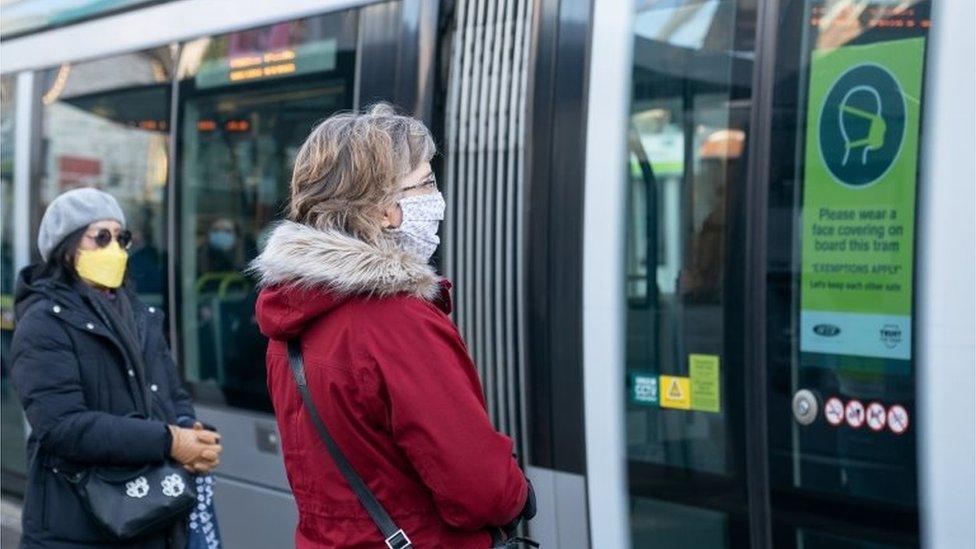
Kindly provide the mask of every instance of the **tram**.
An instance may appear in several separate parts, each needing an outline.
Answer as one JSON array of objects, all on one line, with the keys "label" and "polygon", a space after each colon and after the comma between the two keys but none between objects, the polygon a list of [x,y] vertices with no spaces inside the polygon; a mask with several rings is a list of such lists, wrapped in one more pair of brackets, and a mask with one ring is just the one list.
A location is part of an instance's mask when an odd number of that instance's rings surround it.
[{"label": "tram", "polygon": [[218,517],[227,548],[290,547],[298,515],[285,476],[263,370],[265,344],[252,314],[257,290],[244,270],[286,208],[292,159],[312,125],[333,113],[387,100],[429,124],[439,144],[435,170],[449,205],[436,264],[455,285],[455,318],[479,367],[491,418],[513,440],[538,495],[540,512],[529,533],[549,548],[957,548],[976,541],[974,377],[976,288],[974,129],[973,3],[921,0],[275,0],[122,0],[43,2],[23,0],[5,4],[0,39],[2,98],[2,480],[5,493],[22,492],[25,424],[7,378],[13,283],[17,270],[39,258],[33,243],[43,209],[58,193],[77,186],[98,186],[120,199],[133,232],[129,271],[143,299],[167,313],[169,341],[200,416],[221,431],[225,448],[216,489]]}]

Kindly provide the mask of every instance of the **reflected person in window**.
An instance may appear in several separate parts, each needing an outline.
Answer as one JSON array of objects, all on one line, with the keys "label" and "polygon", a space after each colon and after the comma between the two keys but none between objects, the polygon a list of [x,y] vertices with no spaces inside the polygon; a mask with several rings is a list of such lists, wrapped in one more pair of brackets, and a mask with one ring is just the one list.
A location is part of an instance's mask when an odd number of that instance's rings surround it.
[{"label": "reflected person in window", "polygon": [[162,303],[162,295],[164,287],[165,267],[165,258],[155,244],[155,240],[151,232],[151,225],[147,222],[144,230],[136,229],[132,230],[132,242],[129,251],[129,258],[127,266],[128,273],[136,290],[145,298],[148,294],[158,303]]},{"label": "reflected person in window", "polygon": [[420,121],[396,114],[388,105],[378,105],[365,114],[337,114],[315,127],[296,157],[292,182],[290,219],[277,226],[253,266],[263,286],[256,309],[261,331],[271,339],[267,352],[267,380],[281,435],[286,470],[300,514],[295,544],[300,548],[384,547],[383,538],[332,460],[306,412],[288,364],[286,341],[300,339],[310,393],[335,441],[373,493],[417,547],[487,548],[521,517],[531,517],[535,510],[530,487],[512,454],[513,442],[493,428],[486,412],[482,388],[461,336],[450,319],[450,286],[428,263],[438,244],[437,229],[445,208],[429,163],[436,150],[428,130]]},{"label": "reflected person in window", "polygon": [[88,514],[69,479],[94,467],[120,466],[132,469],[174,459],[196,473],[210,472],[219,463],[219,436],[197,422],[190,398],[183,389],[164,336],[163,312],[142,302],[131,288],[126,275],[130,234],[125,228],[125,216],[111,194],[87,187],[63,193],[47,207],[39,228],[38,246],[43,262],[21,271],[15,292],[16,325],[12,345],[12,378],[32,429],[28,442],[29,459],[23,515],[23,547],[131,547],[152,548],[185,547],[187,527],[185,519],[164,524],[141,538],[119,542],[105,534]]},{"label": "reflected person in window", "polygon": [[198,262],[201,273],[212,272],[239,272],[245,268],[245,254],[240,232],[236,223],[227,217],[219,217],[212,222],[206,235],[206,240],[200,248],[200,255]]}]

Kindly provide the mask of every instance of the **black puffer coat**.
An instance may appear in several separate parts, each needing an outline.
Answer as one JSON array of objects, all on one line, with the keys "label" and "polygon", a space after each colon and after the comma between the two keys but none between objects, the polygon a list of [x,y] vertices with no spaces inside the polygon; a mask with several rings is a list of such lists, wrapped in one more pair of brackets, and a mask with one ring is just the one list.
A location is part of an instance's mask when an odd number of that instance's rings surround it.
[{"label": "black puffer coat", "polygon": [[[130,290],[122,289],[130,297],[138,342],[145,367],[145,379],[127,357],[120,336],[114,332],[94,304],[92,295],[80,286],[73,286],[50,279],[33,279],[35,270],[29,267],[21,273],[15,293],[17,322],[12,343],[12,378],[32,429],[28,442],[28,480],[23,515],[23,544],[29,548],[126,547],[110,542],[91,519],[62,473],[94,465],[141,465],[162,462],[169,454],[170,439],[166,425],[192,423],[194,412],[189,396],[182,388],[164,336],[162,312],[144,305]],[[167,547],[167,532],[128,545],[130,547]],[[126,416],[144,410],[143,399],[150,398],[153,420]]]}]

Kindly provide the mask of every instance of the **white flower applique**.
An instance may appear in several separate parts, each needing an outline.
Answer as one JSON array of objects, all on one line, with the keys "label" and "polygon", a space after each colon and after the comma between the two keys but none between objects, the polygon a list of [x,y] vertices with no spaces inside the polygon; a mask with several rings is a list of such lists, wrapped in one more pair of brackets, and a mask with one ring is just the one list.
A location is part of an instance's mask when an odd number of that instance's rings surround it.
[{"label": "white flower applique", "polygon": [[179,475],[174,473],[165,477],[161,482],[162,491],[164,495],[175,498],[183,494],[185,490],[185,485],[182,479]]},{"label": "white flower applique", "polygon": [[143,475],[131,481],[127,482],[125,486],[126,490],[126,495],[132,498],[141,498],[147,495],[150,487],[148,481]]}]

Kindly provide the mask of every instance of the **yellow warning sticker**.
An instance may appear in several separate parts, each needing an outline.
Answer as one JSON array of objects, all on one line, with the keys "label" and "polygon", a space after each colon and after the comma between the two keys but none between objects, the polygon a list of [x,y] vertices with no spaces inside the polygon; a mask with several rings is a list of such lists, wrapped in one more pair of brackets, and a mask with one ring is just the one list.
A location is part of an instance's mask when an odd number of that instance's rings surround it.
[{"label": "yellow warning sticker", "polygon": [[718,355],[689,354],[689,369],[691,381],[691,409],[709,412],[721,412],[720,369],[720,360]]},{"label": "yellow warning sticker", "polygon": [[660,378],[660,407],[664,408],[685,409],[690,409],[691,405],[690,379],[687,377],[679,377],[662,375]]}]

